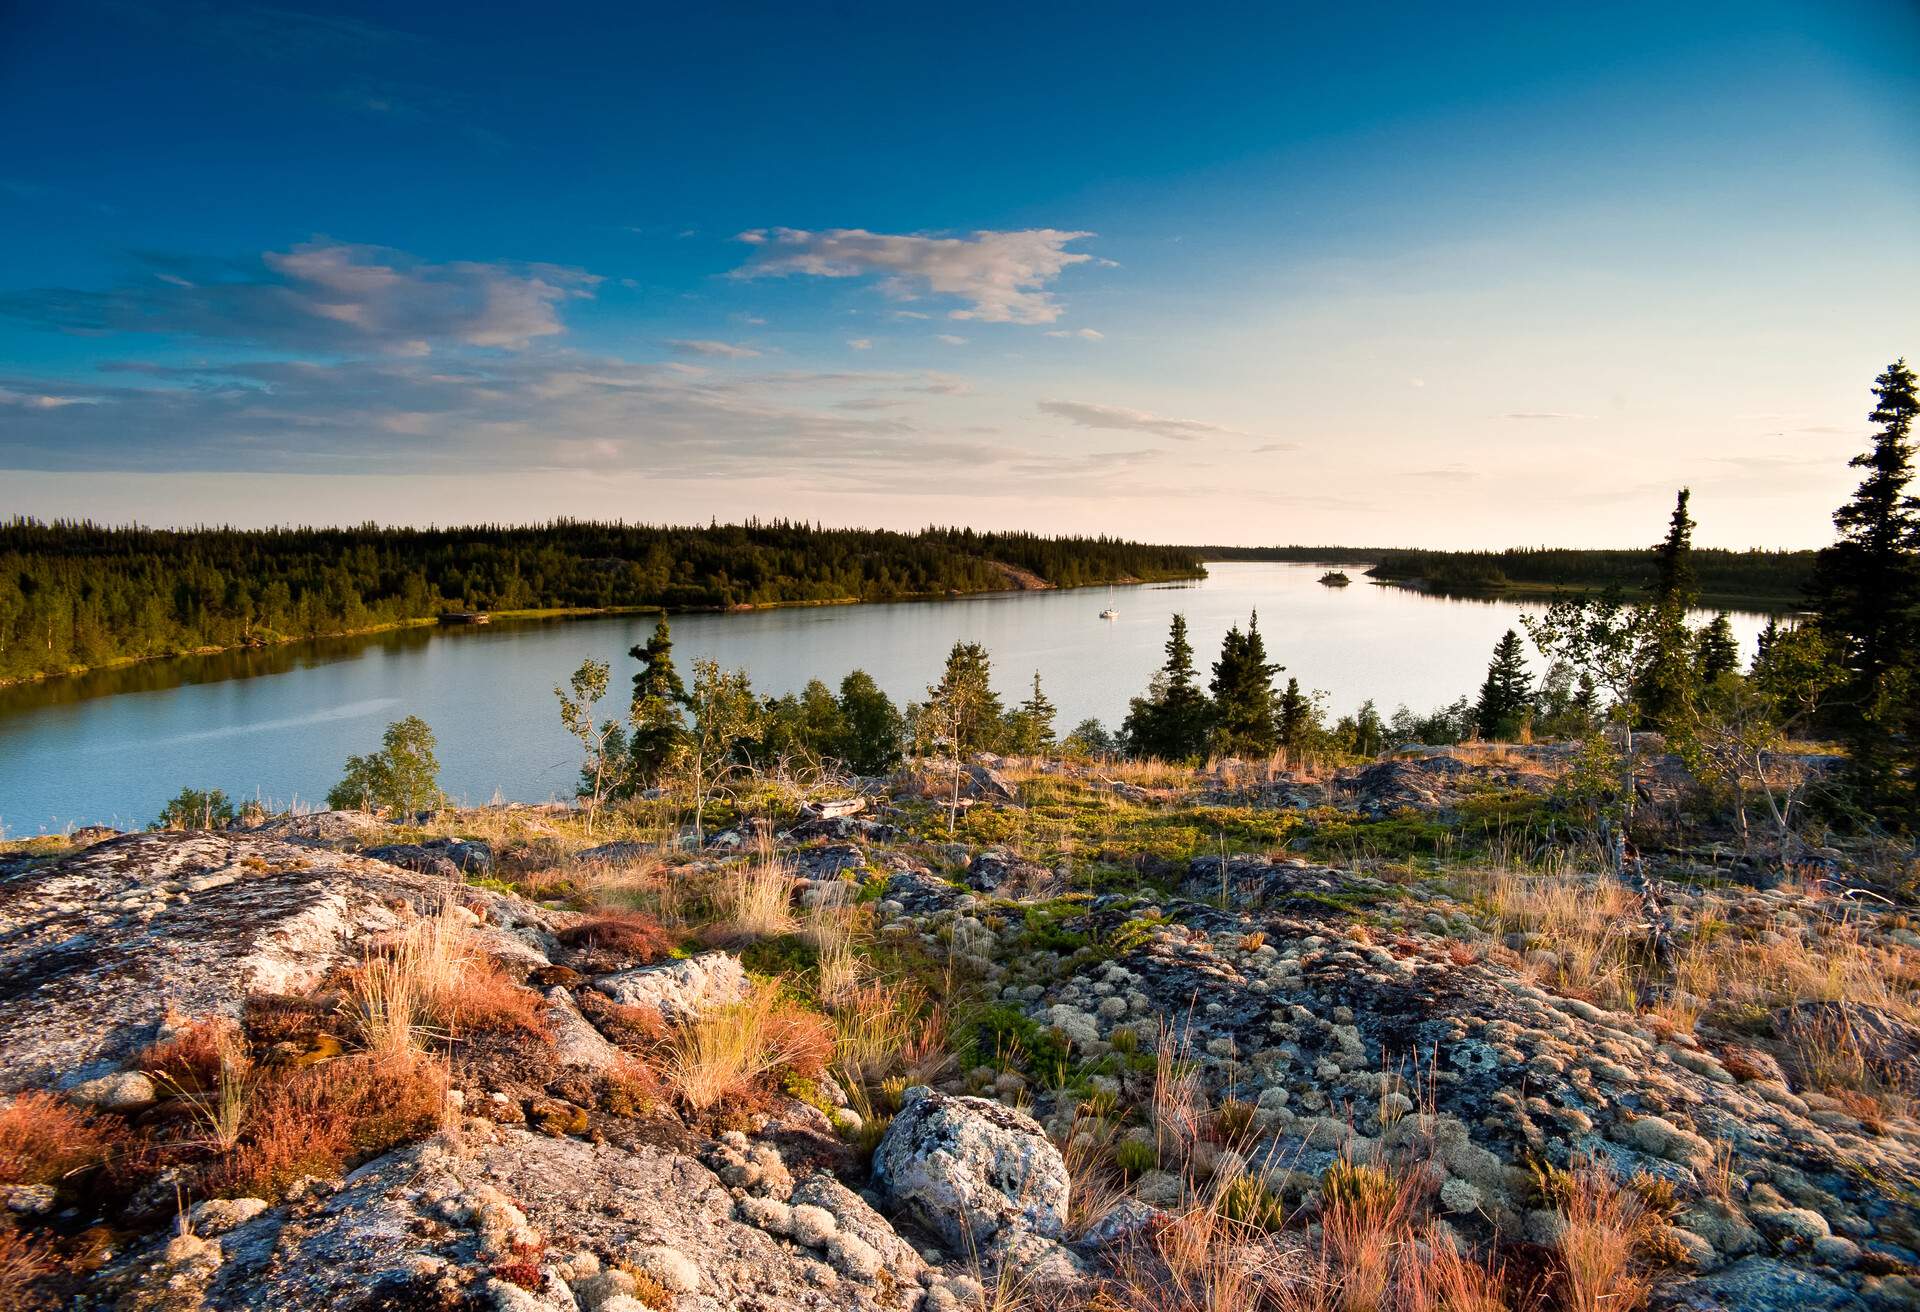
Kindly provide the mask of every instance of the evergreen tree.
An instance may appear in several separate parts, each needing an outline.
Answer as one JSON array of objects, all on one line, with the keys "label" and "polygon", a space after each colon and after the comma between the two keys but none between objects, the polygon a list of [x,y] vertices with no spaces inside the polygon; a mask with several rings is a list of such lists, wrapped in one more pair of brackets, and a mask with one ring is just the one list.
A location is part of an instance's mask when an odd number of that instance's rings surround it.
[{"label": "evergreen tree", "polygon": [[990,656],[982,645],[957,641],[950,651],[940,683],[929,687],[926,711],[936,734],[956,756],[984,750],[996,750],[1003,742],[1006,728],[999,699],[991,686]]},{"label": "evergreen tree", "polygon": [[1131,755],[1174,761],[1190,759],[1204,753],[1211,715],[1206,695],[1200,692],[1184,615],[1173,615],[1165,650],[1167,659],[1143,697],[1134,698],[1119,733]]},{"label": "evergreen tree", "polygon": [[844,734],[837,753],[849,769],[860,775],[880,775],[890,772],[901,761],[904,724],[900,712],[868,673],[856,669],[844,678],[839,688],[839,705]]},{"label": "evergreen tree", "polygon": [[1056,709],[1043,693],[1040,675],[1036,669],[1033,677],[1032,690],[1029,698],[1018,707],[1010,718],[1010,736],[1012,750],[1022,755],[1038,755],[1051,749],[1055,744],[1055,723]]},{"label": "evergreen tree", "polygon": [[1527,665],[1522,642],[1516,630],[1508,629],[1497,644],[1474,710],[1474,719],[1481,737],[1490,740],[1512,740],[1523,735],[1531,720],[1533,691],[1532,677]]},{"label": "evergreen tree", "polygon": [[1916,603],[1920,601],[1920,503],[1907,491],[1913,476],[1912,423],[1920,406],[1914,373],[1901,358],[1875,379],[1876,405],[1869,418],[1880,427],[1871,450],[1851,460],[1851,466],[1868,471],[1853,497],[1833,515],[1840,539],[1819,553],[1809,598],[1822,630],[1835,642],[1846,677],[1833,703],[1837,724],[1850,746],[1850,775],[1862,804],[1885,813],[1901,806],[1900,794],[1911,796],[1914,747],[1912,730],[1918,676],[1915,669]]},{"label": "evergreen tree", "polygon": [[1319,727],[1314,704],[1302,692],[1297,678],[1291,676],[1278,701],[1276,712],[1277,728],[1280,745],[1290,751],[1301,752],[1311,747]]},{"label": "evergreen tree", "polygon": [[1689,489],[1679,490],[1666,538],[1653,549],[1655,576],[1646,615],[1636,699],[1644,725],[1658,727],[1670,723],[1689,702],[1695,683],[1692,636],[1687,625],[1687,612],[1697,603],[1698,591],[1691,559],[1693,522],[1688,512]]},{"label": "evergreen tree", "polygon": [[1278,748],[1278,734],[1272,678],[1282,668],[1268,662],[1255,611],[1245,632],[1234,626],[1223,641],[1220,659],[1214,664],[1211,687],[1214,715],[1213,750],[1225,755],[1253,758],[1269,756]]},{"label": "evergreen tree", "polygon": [[1726,676],[1736,672],[1739,664],[1739,649],[1727,614],[1721,611],[1699,634],[1696,650],[1697,677],[1701,685],[1710,687]]},{"label": "evergreen tree", "polygon": [[692,704],[673,663],[670,630],[665,616],[660,617],[650,640],[629,650],[629,655],[641,663],[641,669],[632,677],[633,691],[629,720],[633,728],[629,745],[633,779],[648,786],[656,782],[687,733],[682,712]]}]

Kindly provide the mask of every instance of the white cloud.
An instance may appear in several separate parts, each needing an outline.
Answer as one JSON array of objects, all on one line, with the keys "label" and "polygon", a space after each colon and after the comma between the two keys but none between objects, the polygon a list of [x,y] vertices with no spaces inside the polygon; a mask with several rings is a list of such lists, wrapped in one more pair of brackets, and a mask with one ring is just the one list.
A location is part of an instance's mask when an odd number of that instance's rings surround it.
[{"label": "white cloud", "polygon": [[955,296],[969,307],[950,311],[949,318],[1028,324],[1053,323],[1062,311],[1047,289],[1066,267],[1093,260],[1091,255],[1065,250],[1067,244],[1095,234],[1048,229],[974,232],[969,238],[874,233],[863,229],[804,230],[777,228],[743,232],[738,239],[757,248],[735,277],[746,278],[799,274],[831,278],[880,277],[883,292],[901,300],[927,295]]},{"label": "white cloud", "polygon": [[730,359],[746,359],[759,357],[762,353],[756,349],[713,339],[671,339],[665,344],[682,353]]},{"label": "white cloud", "polygon": [[26,393],[0,388],[0,404],[35,409],[55,409],[71,405],[97,404],[97,398],[72,397],[48,393]]},{"label": "white cloud", "polygon": [[316,240],[283,252],[268,252],[247,265],[159,256],[145,257],[153,277],[106,292],[45,288],[0,297],[0,313],[72,331],[162,333],[296,349],[335,351],[375,350],[408,355],[426,354],[438,343],[521,349],[537,338],[563,332],[556,307],[569,297],[588,296],[600,279],[581,270],[548,264],[511,264],[462,261],[432,264],[386,248]]},{"label": "white cloud", "polygon": [[874,344],[871,338],[856,338],[847,340],[847,346],[851,349],[858,351],[871,350]]},{"label": "white cloud", "polygon": [[963,336],[948,334],[940,334],[934,339],[949,346],[962,346],[968,344],[969,339]]},{"label": "white cloud", "polygon": [[1041,400],[1037,404],[1041,411],[1084,427],[1145,432],[1173,440],[1192,441],[1218,436],[1246,436],[1239,430],[1194,420],[1166,417],[1143,411],[1103,404],[1058,400]]},{"label": "white cloud", "polygon": [[1537,411],[1506,412],[1502,417],[1510,420],[1537,421],[1588,420],[1594,417],[1590,415],[1567,412]]},{"label": "white cloud", "polygon": [[1090,341],[1097,341],[1104,340],[1104,334],[1092,328],[1082,328],[1073,330],[1049,330],[1045,335],[1051,338],[1078,338]]}]

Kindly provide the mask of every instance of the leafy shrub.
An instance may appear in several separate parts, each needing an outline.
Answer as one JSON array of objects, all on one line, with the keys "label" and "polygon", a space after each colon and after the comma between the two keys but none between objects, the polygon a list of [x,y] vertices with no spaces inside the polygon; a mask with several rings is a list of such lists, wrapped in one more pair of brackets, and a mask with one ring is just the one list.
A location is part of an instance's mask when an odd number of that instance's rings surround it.
[{"label": "leafy shrub", "polygon": [[438,808],[444,798],[438,784],[439,763],[435,754],[436,740],[427,723],[411,715],[386,727],[380,752],[347,758],[343,780],[327,794],[327,805],[334,809],[381,809],[405,815]]},{"label": "leafy shrub", "polygon": [[236,818],[235,809],[225,793],[218,789],[203,791],[184,787],[180,793],[165,806],[151,827],[158,830],[209,830],[228,827]]}]

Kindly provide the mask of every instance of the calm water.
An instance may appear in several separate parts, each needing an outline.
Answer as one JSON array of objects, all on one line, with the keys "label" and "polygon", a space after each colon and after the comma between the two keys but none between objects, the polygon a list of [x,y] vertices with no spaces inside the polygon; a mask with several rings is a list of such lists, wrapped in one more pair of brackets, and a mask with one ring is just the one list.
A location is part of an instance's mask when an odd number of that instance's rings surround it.
[{"label": "calm water", "polygon": [[[161,662],[0,692],[0,831],[11,837],[83,823],[145,824],[184,785],[277,803],[320,802],[348,754],[374,750],[386,723],[410,713],[424,717],[438,736],[443,785],[458,800],[543,800],[571,793],[579,749],[560,729],[553,690],[589,655],[613,663],[616,692],[602,705],[613,709],[635,665],[624,653],[652,631],[652,616],[408,630],[365,638]],[[1329,712],[1342,714],[1372,696],[1385,714],[1404,703],[1422,712],[1477,690],[1495,641],[1529,607],[1511,602],[1442,599],[1358,581],[1343,590],[1316,583],[1325,566],[1225,562],[1197,583],[978,597],[935,602],[675,617],[675,655],[684,676],[696,656],[746,668],[762,693],[792,692],[816,675],[834,686],[852,668],[866,668],[897,701],[921,696],[956,639],[983,642],[993,655],[997,688],[1009,706],[1020,699],[1036,668],[1058,710],[1061,731],[1090,716],[1115,726],[1159,664],[1171,614],[1185,613],[1203,675],[1228,627],[1257,607],[1270,654],[1307,688],[1327,691]],[[1736,614],[1733,623],[1748,653],[1763,617]],[[1109,604],[1120,612],[1116,622],[1097,618]]]}]

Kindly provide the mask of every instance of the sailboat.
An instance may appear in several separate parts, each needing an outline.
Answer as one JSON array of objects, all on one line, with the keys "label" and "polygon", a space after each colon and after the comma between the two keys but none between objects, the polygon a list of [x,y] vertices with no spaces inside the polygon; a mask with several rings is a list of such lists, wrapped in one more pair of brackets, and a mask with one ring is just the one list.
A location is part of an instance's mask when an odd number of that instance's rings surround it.
[{"label": "sailboat", "polygon": [[1119,619],[1118,611],[1111,606],[1112,591],[1111,584],[1109,587],[1109,606],[1100,613],[1100,618],[1111,621]]}]

